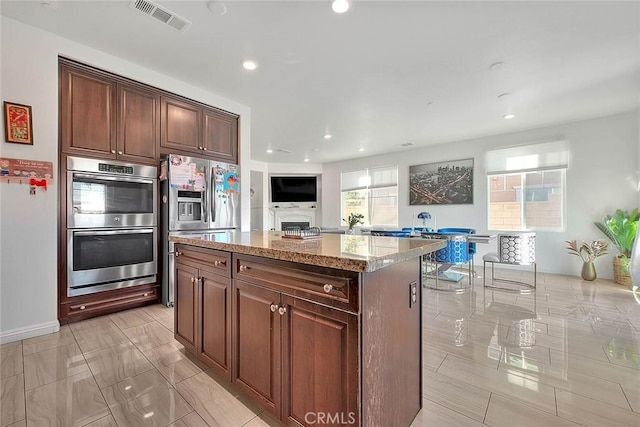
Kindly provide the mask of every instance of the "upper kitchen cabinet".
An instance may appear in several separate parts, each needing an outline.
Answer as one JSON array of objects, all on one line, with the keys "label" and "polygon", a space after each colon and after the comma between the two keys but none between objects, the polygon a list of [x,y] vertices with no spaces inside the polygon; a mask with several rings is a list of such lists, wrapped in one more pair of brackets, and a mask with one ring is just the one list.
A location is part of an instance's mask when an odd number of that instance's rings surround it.
[{"label": "upper kitchen cabinet", "polygon": [[116,151],[116,122],[115,118],[116,98],[116,81],[108,79],[103,75],[65,66],[60,64],[59,74],[60,80],[60,134],[62,151],[71,154],[87,155],[102,157],[115,157]]},{"label": "upper kitchen cabinet", "polygon": [[195,153],[201,153],[203,148],[201,141],[200,124],[202,120],[202,107],[196,104],[187,102],[171,97],[162,96],[161,100],[162,104],[161,120],[162,124],[161,139],[161,146],[174,151],[185,151]]},{"label": "upper kitchen cabinet", "polygon": [[158,150],[160,134],[160,95],[134,85],[118,84],[118,97],[119,105],[117,151],[118,159],[134,162],[148,162],[155,163],[158,158]]},{"label": "upper kitchen cabinet", "polygon": [[138,163],[146,163],[155,164],[158,159],[158,147],[160,128],[160,98],[158,94],[144,87],[121,82],[107,74],[64,64],[60,64],[60,108],[60,126],[61,148],[64,153],[123,160]]},{"label": "upper kitchen cabinet", "polygon": [[173,97],[162,96],[162,114],[161,119],[162,125],[161,146],[164,152],[181,153],[189,153],[230,163],[237,163],[238,131],[238,117],[220,110],[209,108],[197,103]]},{"label": "upper kitchen cabinet", "polygon": [[217,159],[226,161],[229,163],[237,163],[238,131],[238,120],[237,116],[211,109],[203,109],[203,150],[207,151],[208,155]]}]

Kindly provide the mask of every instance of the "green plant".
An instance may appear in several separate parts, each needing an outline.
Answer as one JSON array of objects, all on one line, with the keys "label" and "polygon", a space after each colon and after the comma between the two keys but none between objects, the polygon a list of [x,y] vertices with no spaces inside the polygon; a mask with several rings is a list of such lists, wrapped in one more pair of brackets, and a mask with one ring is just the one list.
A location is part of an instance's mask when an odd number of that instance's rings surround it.
[{"label": "green plant", "polygon": [[350,229],[352,229],[355,225],[360,224],[364,224],[363,219],[364,219],[364,215],[359,213],[355,213],[353,212],[349,214],[348,219],[348,220],[343,219],[343,221],[347,222],[349,230]]},{"label": "green plant", "polygon": [[606,237],[610,240],[618,250],[620,254],[627,258],[630,258],[634,240],[638,226],[638,209],[636,208],[630,213],[624,210],[618,209],[614,215],[608,215],[601,221],[594,222],[597,228],[604,233]]},{"label": "green plant", "polygon": [[569,250],[570,254],[578,256],[582,259],[583,262],[592,262],[598,257],[607,253],[606,251],[608,248],[608,243],[603,240],[597,240],[590,243],[582,242],[582,244],[578,247],[576,240],[570,241],[564,241],[568,244],[567,249]]}]

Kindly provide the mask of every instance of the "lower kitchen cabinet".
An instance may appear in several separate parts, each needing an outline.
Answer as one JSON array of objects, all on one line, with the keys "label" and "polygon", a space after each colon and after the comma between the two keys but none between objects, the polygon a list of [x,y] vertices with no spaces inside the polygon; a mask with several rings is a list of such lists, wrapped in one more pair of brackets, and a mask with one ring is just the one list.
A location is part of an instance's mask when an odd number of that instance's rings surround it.
[{"label": "lower kitchen cabinet", "polygon": [[231,301],[230,256],[227,252],[206,250],[176,245],[177,256],[174,269],[175,291],[175,306],[174,310],[175,328],[175,338],[189,351],[210,367],[219,375],[227,380],[231,379],[230,365],[231,357],[231,322],[230,311]]},{"label": "lower kitchen cabinet", "polygon": [[211,367],[217,374],[230,381],[231,343],[231,325],[230,318],[231,296],[231,279],[214,274],[206,270],[200,269],[200,301],[198,305],[199,315],[198,325],[201,331],[197,348],[198,358]]},{"label": "lower kitchen cabinet", "polygon": [[175,266],[175,297],[174,320],[175,338],[189,350],[194,353],[196,352],[197,318],[198,308],[198,269],[176,261]]},{"label": "lower kitchen cabinet", "polygon": [[235,389],[241,392],[287,426],[342,425],[371,426],[410,425],[422,406],[421,359],[420,262],[415,258],[371,272],[361,273],[214,250],[177,245],[180,256],[176,263],[176,337],[186,348],[223,377]]},{"label": "lower kitchen cabinet", "polygon": [[302,425],[308,425],[315,413],[334,414],[356,425],[359,418],[357,403],[358,389],[357,316],[292,297],[236,279],[234,286],[234,313],[233,317],[234,335],[233,381],[239,389],[256,400],[277,418]]}]

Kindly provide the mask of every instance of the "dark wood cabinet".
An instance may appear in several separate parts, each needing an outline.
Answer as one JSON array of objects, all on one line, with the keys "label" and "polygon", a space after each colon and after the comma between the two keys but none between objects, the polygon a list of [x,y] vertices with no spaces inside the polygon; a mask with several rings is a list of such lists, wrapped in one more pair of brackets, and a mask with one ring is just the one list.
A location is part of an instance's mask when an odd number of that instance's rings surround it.
[{"label": "dark wood cabinet", "polygon": [[[230,254],[226,252],[202,249],[181,245],[175,245],[176,260],[174,269],[175,291],[175,338],[218,374],[229,381],[231,380],[231,301]],[[179,300],[185,298],[184,303]]]},{"label": "dark wood cabinet", "polygon": [[162,106],[161,113],[162,130],[161,131],[161,146],[170,150],[181,152],[201,153],[202,149],[200,125],[202,121],[202,108],[196,104],[185,102],[174,97],[163,96],[161,99]]},{"label": "dark wood cabinet", "polygon": [[[197,261],[198,269],[185,271],[184,281],[199,273],[200,289],[195,342],[201,341],[195,354],[210,366],[216,366],[228,356],[231,386],[263,407],[284,425],[313,426],[318,424],[367,426],[410,425],[422,405],[421,362],[421,314],[420,257],[390,265],[372,272],[355,272],[209,249],[180,244],[176,247],[182,264]],[[176,316],[180,317],[182,292],[176,295]],[[186,305],[192,307],[191,293],[186,292]],[[231,323],[230,341],[226,326]]]},{"label": "dark wood cabinet", "polygon": [[281,419],[289,423],[308,425],[310,420],[307,414],[330,414],[340,420],[336,424],[358,425],[359,418],[358,397],[358,320],[356,315],[329,308],[302,300],[283,296],[280,303],[285,313],[282,317],[282,383],[286,385],[282,390],[282,408]]},{"label": "dark wood cabinet", "polygon": [[203,109],[203,115],[202,146],[207,155],[219,160],[231,163],[237,163],[238,129],[238,118],[227,113],[223,113],[217,110],[209,109]]},{"label": "dark wood cabinet", "polygon": [[62,151],[69,154],[83,155],[115,158],[116,134],[116,82],[100,74],[62,65],[60,65],[59,73],[60,83],[60,134]]},{"label": "dark wood cabinet", "polygon": [[[323,271],[314,271],[280,261],[272,261],[250,256],[239,255],[235,258],[234,268],[237,273],[234,283],[233,323],[234,327],[234,381],[236,386],[257,401],[276,417],[289,424],[309,426],[308,413],[338,414],[347,423],[358,425],[360,417],[358,406],[358,318],[356,314],[323,305],[334,302],[345,308],[357,307],[357,302],[349,306],[349,295],[354,292],[357,300],[358,275],[348,272],[327,274]],[[312,301],[299,298],[305,296]]]},{"label": "dark wood cabinet", "polygon": [[231,321],[230,317],[231,297],[231,279],[210,272],[206,270],[200,270],[200,301],[199,306],[200,316],[199,325],[201,332],[198,348],[198,357],[214,370],[219,375],[229,380],[231,375]]},{"label": "dark wood cabinet", "polygon": [[233,372],[232,381],[236,387],[257,401],[276,417],[280,418],[280,384],[281,380],[280,373],[281,360],[280,355],[280,334],[281,316],[278,312],[280,297],[278,292],[258,287],[244,281],[236,280],[234,286],[233,305],[234,309],[233,322]]},{"label": "dark wood cabinet", "polygon": [[120,82],[105,73],[96,72],[79,67],[60,64],[60,127],[61,151],[68,154],[115,159],[132,162],[154,164],[158,161],[160,96],[146,88]]},{"label": "dark wood cabinet", "polygon": [[198,308],[198,287],[199,281],[197,268],[192,267],[176,261],[175,268],[175,295],[174,322],[175,338],[181,343],[190,351],[196,353],[196,337],[198,332],[197,328],[198,324],[197,320]]},{"label": "dark wood cabinet", "polygon": [[137,163],[155,163],[158,158],[158,151],[160,131],[160,95],[136,86],[118,83],[119,114],[118,119],[118,135],[116,147],[117,159]]},{"label": "dark wood cabinet", "polygon": [[229,163],[237,163],[238,139],[238,117],[220,110],[204,107],[200,104],[179,98],[164,95],[161,99],[162,107],[162,123],[161,146],[165,152],[179,153],[189,153]]}]

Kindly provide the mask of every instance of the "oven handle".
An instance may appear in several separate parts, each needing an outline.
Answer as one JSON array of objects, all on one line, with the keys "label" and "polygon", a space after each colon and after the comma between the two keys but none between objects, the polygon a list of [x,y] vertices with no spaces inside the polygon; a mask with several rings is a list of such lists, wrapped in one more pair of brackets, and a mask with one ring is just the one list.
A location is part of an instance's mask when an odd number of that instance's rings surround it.
[{"label": "oven handle", "polygon": [[73,177],[102,180],[109,181],[124,181],[129,182],[149,184],[153,184],[154,181],[151,179],[138,178],[134,178],[122,176],[105,175],[97,174],[87,174],[77,173],[73,172]]},{"label": "oven handle", "polygon": [[102,231],[98,230],[92,231],[73,231],[74,235],[84,236],[99,235],[104,235],[127,234],[142,234],[153,233],[155,229],[149,228],[144,229],[136,229],[114,230],[108,230]]}]

